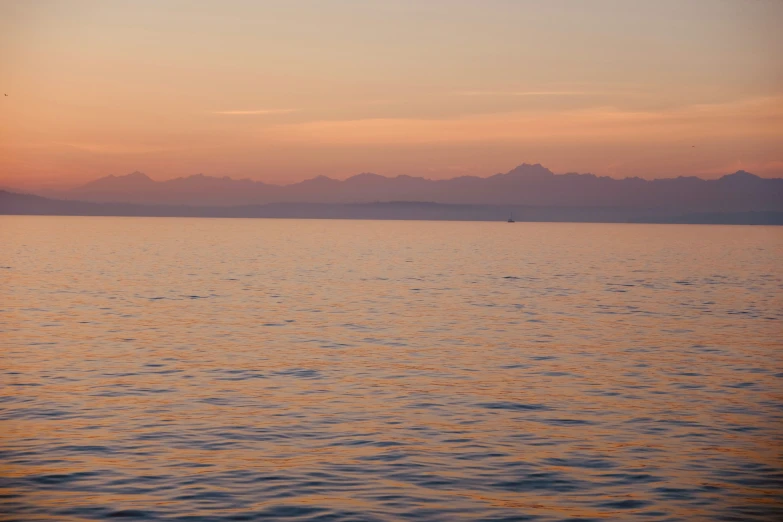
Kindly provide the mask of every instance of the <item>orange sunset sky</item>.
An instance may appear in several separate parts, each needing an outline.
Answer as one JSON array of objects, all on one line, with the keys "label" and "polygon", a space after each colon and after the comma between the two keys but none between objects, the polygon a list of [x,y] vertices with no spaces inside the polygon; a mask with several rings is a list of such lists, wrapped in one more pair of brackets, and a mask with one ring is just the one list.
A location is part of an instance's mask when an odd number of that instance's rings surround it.
[{"label": "orange sunset sky", "polygon": [[434,178],[494,174],[523,162],[541,163],[556,172],[576,171],[615,176],[666,177],[695,174],[709,179],[741,168],[765,176],[783,176],[783,2],[776,0],[579,1],[543,0],[296,1],[53,1],[1,0],[0,5],[0,92],[0,158],[0,186],[24,188],[73,185],[101,176],[140,170],[159,180],[199,173],[289,183],[322,174],[341,179],[366,170],[386,175],[410,174]]}]

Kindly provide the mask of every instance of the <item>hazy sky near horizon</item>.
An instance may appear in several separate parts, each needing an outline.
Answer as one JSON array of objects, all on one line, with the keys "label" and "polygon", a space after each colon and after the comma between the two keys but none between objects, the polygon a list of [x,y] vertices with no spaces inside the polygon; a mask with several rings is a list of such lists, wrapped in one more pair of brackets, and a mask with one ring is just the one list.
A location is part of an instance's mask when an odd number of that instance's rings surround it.
[{"label": "hazy sky near horizon", "polygon": [[288,183],[322,174],[342,178],[364,171],[443,178],[466,174],[489,175],[525,162],[543,164],[556,172],[576,171],[621,177],[635,175],[651,178],[693,174],[712,178],[741,168],[766,176],[783,176],[783,35],[783,2],[776,0],[665,0],[661,1],[365,0],[279,1],[93,0],[49,1],[1,0],[0,5],[0,90],[9,95],[0,97],[0,185],[19,187],[72,184],[102,176],[140,170],[159,180],[198,173]]}]

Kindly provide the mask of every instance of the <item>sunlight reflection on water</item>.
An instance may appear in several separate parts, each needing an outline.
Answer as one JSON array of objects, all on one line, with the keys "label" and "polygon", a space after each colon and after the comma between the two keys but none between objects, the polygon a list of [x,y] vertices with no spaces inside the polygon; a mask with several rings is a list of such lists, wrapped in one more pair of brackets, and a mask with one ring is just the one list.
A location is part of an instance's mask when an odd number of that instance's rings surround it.
[{"label": "sunlight reflection on water", "polygon": [[755,227],[570,224],[37,217],[1,217],[0,300],[2,338],[0,510],[20,520],[98,520],[117,517],[144,520],[566,520],[773,520],[783,516],[781,304],[783,299],[783,228]]}]

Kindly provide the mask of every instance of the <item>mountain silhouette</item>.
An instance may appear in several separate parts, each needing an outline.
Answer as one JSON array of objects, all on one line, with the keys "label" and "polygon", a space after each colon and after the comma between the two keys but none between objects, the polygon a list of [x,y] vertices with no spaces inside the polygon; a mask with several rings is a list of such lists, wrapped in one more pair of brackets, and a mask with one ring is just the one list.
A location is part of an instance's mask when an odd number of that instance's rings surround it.
[{"label": "mountain silhouette", "polygon": [[116,176],[112,175],[92,181],[76,189],[85,193],[107,191],[136,191],[153,189],[157,183],[144,173],[136,171],[123,176]]},{"label": "mountain silhouette", "polygon": [[363,173],[341,180],[320,176],[289,185],[278,185],[243,179],[237,180],[227,177],[212,177],[201,174],[158,182],[137,171],[124,176],[107,176],[67,191],[39,191],[40,195],[62,199],[96,202],[212,206],[256,205],[274,203],[305,203],[344,204],[398,201],[469,205],[526,205],[568,207],[658,208],[690,212],[783,211],[783,179],[766,179],[741,170],[715,180],[687,177],[647,180],[637,177],[620,179],[590,174],[565,173],[559,175],[540,165],[523,164],[507,172],[486,177],[466,176],[443,180],[434,180],[410,176],[387,177],[371,173]]},{"label": "mountain silhouette", "polygon": [[743,224],[748,225],[783,225],[783,212],[767,211],[680,213],[661,208],[643,209],[627,207],[563,207],[541,206],[462,205],[427,202],[385,202],[342,204],[338,203],[276,203],[261,205],[220,206],[178,205],[144,205],[129,203],[102,203],[51,199],[29,194],[21,194],[0,190],[0,214],[11,215],[107,216],[194,217],[230,218],[361,219],[388,220],[436,220],[505,222],[510,211],[518,221],[633,223]]}]

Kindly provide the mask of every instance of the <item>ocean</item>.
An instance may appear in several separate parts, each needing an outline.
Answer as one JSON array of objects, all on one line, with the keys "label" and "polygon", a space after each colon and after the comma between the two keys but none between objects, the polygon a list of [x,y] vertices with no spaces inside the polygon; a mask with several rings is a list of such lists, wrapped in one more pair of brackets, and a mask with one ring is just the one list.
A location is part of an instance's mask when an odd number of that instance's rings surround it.
[{"label": "ocean", "polygon": [[783,227],[543,223],[0,216],[0,520],[88,521],[106,519],[208,521],[270,520],[347,521],[781,520],[783,509]]}]

